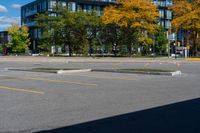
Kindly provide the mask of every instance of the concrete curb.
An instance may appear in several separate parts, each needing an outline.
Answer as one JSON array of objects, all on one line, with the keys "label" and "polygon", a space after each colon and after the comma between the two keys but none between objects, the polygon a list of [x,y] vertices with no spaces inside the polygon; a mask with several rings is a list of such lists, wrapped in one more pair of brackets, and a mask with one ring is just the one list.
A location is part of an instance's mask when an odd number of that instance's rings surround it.
[{"label": "concrete curb", "polygon": [[182,72],[180,71],[174,71],[176,72],[171,72],[171,75],[174,76],[178,76],[182,74]]},{"label": "concrete curb", "polygon": [[70,73],[74,73],[85,72],[89,72],[93,70],[89,69],[82,69],[80,70],[61,70],[57,71],[57,74],[61,74]]},{"label": "concrete curb", "polygon": [[184,60],[189,61],[200,61],[200,58],[187,58]]},{"label": "concrete curb", "polygon": [[172,76],[176,76],[181,75],[181,71],[169,72],[149,72],[135,71],[128,71],[118,70],[106,69],[102,70],[98,69],[95,70],[95,69],[91,71],[98,72],[111,72],[122,73],[135,74],[139,74],[154,75],[161,75]]},{"label": "concrete curb", "polygon": [[[52,73],[56,73],[58,74],[62,75],[60,74],[73,73],[88,72],[92,71],[95,72],[109,72],[122,73],[135,74],[139,74],[154,75],[161,75],[174,76],[178,76],[182,74],[181,71],[167,72],[153,72],[145,71],[147,72],[143,71],[132,71],[113,69],[82,69],[78,70],[59,70]],[[4,69],[4,71],[8,70],[21,71],[28,71],[25,69],[16,69],[6,68],[8,69]],[[33,72],[43,72],[41,71],[30,71]],[[51,73],[53,72],[48,72]]]}]

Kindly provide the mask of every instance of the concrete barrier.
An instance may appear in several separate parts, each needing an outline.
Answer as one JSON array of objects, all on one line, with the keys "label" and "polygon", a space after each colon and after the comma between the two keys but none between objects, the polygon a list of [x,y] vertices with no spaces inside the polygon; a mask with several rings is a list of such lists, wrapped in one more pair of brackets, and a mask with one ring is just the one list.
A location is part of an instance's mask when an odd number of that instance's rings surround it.
[{"label": "concrete barrier", "polygon": [[73,73],[86,72],[90,72],[92,70],[90,69],[81,69],[79,70],[61,70],[57,71],[57,74],[62,74],[69,73]]}]

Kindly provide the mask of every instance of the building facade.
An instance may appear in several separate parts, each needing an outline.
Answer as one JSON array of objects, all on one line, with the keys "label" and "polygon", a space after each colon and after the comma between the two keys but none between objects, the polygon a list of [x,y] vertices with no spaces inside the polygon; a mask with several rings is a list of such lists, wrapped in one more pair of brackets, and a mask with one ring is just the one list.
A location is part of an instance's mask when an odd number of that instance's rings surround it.
[{"label": "building facade", "polygon": [[31,48],[33,51],[31,52],[36,52],[37,48],[37,44],[36,46],[38,40],[41,36],[42,34],[42,30],[39,28],[37,28],[35,27],[36,21],[34,20],[36,15],[39,13],[43,13],[48,12],[53,16],[55,15],[55,13],[51,12],[55,6],[57,4],[61,4],[62,6],[66,6],[73,11],[84,10],[82,11],[96,10],[97,14],[97,15],[101,16],[103,13],[103,11],[104,7],[115,3],[117,1],[115,0],[37,0],[22,6],[21,11],[21,23],[22,25],[26,25],[29,27],[29,31],[31,40]]},{"label": "building facade", "polygon": [[171,27],[171,22],[173,15],[172,11],[168,8],[171,6],[172,6],[173,2],[172,4],[172,0],[156,0],[152,1],[155,2],[153,3],[159,7],[159,12],[160,16],[159,20],[159,24],[167,30],[169,30]]},{"label": "building facade", "polygon": [[[103,14],[103,10],[106,6],[117,3],[116,2],[116,0],[36,0],[34,1],[23,6],[22,5],[21,12],[21,24],[23,25],[27,25],[29,28],[30,35],[31,41],[31,48],[33,51],[31,52],[35,52],[37,49],[37,45],[36,45],[38,40],[41,36],[42,34],[42,30],[39,28],[35,27],[36,21],[34,20],[35,16],[39,13],[49,12],[51,16],[52,15],[55,15],[55,13],[51,12],[55,6],[58,3],[64,6],[66,6],[73,11],[83,10],[84,11],[96,10],[97,14],[97,15],[101,16]],[[172,13],[169,9],[168,7],[172,5],[172,0],[153,0],[152,2],[159,7],[160,18],[159,19],[159,24],[165,28],[166,30],[170,29],[171,25]]]},{"label": "building facade", "polygon": [[9,36],[7,31],[1,31],[0,34],[0,45],[2,45],[3,49],[3,53],[5,56],[8,52],[8,50],[7,46],[11,39],[10,40],[10,36]]},{"label": "building facade", "polygon": [[0,44],[6,45],[7,44],[8,44],[10,39],[8,38],[10,38],[7,31],[1,31],[0,34]]}]

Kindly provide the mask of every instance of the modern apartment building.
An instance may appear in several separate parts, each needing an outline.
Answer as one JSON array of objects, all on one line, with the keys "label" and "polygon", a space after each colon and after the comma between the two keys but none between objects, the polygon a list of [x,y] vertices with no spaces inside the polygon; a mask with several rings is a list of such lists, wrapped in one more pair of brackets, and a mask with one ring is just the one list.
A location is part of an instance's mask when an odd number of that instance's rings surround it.
[{"label": "modern apartment building", "polygon": [[6,43],[7,45],[10,39],[8,38],[10,38],[7,31],[1,31],[0,34],[0,44],[6,45]]},{"label": "modern apartment building", "polygon": [[1,31],[0,34],[0,45],[3,45],[4,53],[6,55],[8,51],[6,50],[8,50],[7,47],[7,46],[10,41],[10,36],[9,36],[7,31]]},{"label": "modern apartment building", "polygon": [[171,28],[172,12],[169,8],[171,5],[172,7],[173,2],[172,4],[172,0],[155,0],[153,1],[155,5],[157,5],[159,8],[159,12],[160,16],[159,20],[159,24],[165,28],[167,30]]},{"label": "modern apartment building", "polygon": [[58,3],[64,6],[68,6],[72,11],[82,10],[87,11],[91,10],[95,10],[97,11],[97,15],[99,15],[99,16],[103,14],[103,10],[105,6],[107,6],[116,2],[116,0],[36,0],[34,1],[23,6],[22,5],[21,12],[21,24],[23,25],[27,25],[29,28],[30,35],[32,44],[31,47],[34,53],[37,48],[37,45],[36,45],[39,38],[41,37],[42,33],[41,29],[35,27],[36,21],[34,20],[35,16],[39,13],[43,13],[48,11],[50,14],[51,15],[55,15],[55,13],[51,12],[55,6]]},{"label": "modern apartment building", "polygon": [[[58,3],[64,6],[68,6],[72,11],[82,10],[87,11],[91,10],[95,10],[97,11],[97,15],[101,16],[103,13],[103,11],[104,7],[116,3],[116,0],[36,0],[34,1],[23,6],[22,5],[21,12],[21,24],[23,25],[27,25],[29,28],[30,35],[32,44],[30,48],[34,51],[33,52],[37,49],[37,45],[36,45],[38,40],[41,36],[42,34],[42,30],[39,28],[37,28],[35,27],[36,21],[34,20],[35,16],[39,13],[50,12],[50,15],[55,15],[55,13],[51,12],[56,4],[58,4]],[[159,19],[159,24],[165,28],[165,29],[169,29],[171,26],[172,13],[168,8],[171,4],[172,6],[172,0],[152,0],[153,3],[159,7],[160,18]]]}]

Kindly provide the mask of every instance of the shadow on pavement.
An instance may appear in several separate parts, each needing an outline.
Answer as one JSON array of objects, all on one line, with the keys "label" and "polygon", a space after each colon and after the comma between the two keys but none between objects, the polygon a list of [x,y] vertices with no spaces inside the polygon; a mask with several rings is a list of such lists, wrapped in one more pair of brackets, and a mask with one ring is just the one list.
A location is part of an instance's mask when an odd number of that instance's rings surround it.
[{"label": "shadow on pavement", "polygon": [[131,113],[121,115],[103,119],[93,121],[75,125],[71,126],[67,126],[62,128],[55,129],[47,131],[42,131],[42,133],[200,133],[200,98],[168,105],[150,109]]}]

